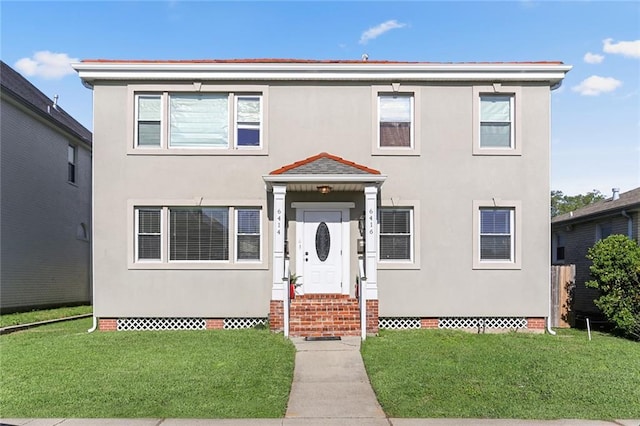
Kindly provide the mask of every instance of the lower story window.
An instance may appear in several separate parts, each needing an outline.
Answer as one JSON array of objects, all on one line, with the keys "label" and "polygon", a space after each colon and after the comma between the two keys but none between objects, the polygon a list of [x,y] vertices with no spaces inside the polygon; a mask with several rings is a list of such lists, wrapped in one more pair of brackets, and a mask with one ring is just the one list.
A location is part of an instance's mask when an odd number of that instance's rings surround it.
[{"label": "lower story window", "polygon": [[380,250],[379,249],[380,261],[411,261],[413,252],[413,220],[412,209],[402,209],[380,208],[379,220]]},{"label": "lower story window", "polygon": [[[261,220],[261,208],[211,207],[137,207],[135,211],[135,258],[137,262],[202,262],[261,261]],[[236,256],[230,256],[235,250]]]},{"label": "lower story window", "polygon": [[514,218],[513,209],[507,208],[498,208],[492,209],[483,207],[480,211],[480,261],[512,261],[514,256],[513,247],[513,222]]}]

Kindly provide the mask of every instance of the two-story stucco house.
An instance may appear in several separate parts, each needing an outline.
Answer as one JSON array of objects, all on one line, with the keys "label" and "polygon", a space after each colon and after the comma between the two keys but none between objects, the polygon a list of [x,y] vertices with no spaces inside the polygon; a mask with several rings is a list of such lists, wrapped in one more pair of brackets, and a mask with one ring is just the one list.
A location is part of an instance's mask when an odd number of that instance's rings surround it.
[{"label": "two-story stucco house", "polygon": [[90,261],[91,195],[91,133],[57,104],[4,62],[0,61],[1,100],[0,117],[0,309],[3,313],[39,308],[88,303],[91,301]]},{"label": "two-story stucco house", "polygon": [[[550,95],[571,68],[559,62],[511,63],[413,63],[409,62],[270,60],[135,61],[89,60],[74,65],[84,83],[93,87],[95,152],[94,233],[95,313],[99,329],[180,328],[232,328],[252,325],[268,319],[270,328],[299,336],[365,335],[381,328],[457,327],[542,330],[549,313],[549,195]],[[295,299],[289,300],[288,274],[298,275]]]}]

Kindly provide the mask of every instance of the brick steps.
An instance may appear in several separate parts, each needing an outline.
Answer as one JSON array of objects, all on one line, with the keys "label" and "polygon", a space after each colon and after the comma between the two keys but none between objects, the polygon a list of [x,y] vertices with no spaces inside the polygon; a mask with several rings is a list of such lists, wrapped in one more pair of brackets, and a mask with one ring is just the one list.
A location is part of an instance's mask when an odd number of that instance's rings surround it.
[{"label": "brick steps", "polygon": [[325,294],[311,294],[297,297],[291,301],[289,325],[290,336],[297,337],[324,337],[347,336],[360,336],[360,312],[358,300],[345,295]]}]

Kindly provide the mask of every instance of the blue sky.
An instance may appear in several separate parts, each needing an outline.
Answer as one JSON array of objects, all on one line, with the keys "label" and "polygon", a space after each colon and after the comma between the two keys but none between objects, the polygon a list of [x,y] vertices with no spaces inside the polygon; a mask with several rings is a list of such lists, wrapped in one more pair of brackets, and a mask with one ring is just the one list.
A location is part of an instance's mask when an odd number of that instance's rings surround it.
[{"label": "blue sky", "polygon": [[92,92],[84,87],[68,64],[81,59],[197,59],[242,58],[357,59],[366,52],[371,60],[429,61],[439,62],[559,60],[574,67],[552,98],[552,188],[571,195],[597,189],[608,195],[614,186],[624,192],[640,186],[640,2],[519,1],[473,2],[290,1],[286,2],[124,1],[99,2],[91,1],[0,1],[1,59],[20,72],[49,97],[59,94],[59,104],[88,128],[92,128]]}]

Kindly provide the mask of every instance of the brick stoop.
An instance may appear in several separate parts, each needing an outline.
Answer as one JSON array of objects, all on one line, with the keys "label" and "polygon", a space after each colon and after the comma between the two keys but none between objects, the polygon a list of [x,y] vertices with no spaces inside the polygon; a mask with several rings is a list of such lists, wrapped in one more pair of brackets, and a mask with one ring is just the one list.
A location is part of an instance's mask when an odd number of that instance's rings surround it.
[{"label": "brick stoop", "polygon": [[291,301],[290,310],[290,337],[321,337],[360,336],[360,313],[358,300],[347,295],[329,294],[309,294],[307,295],[298,295]]}]

